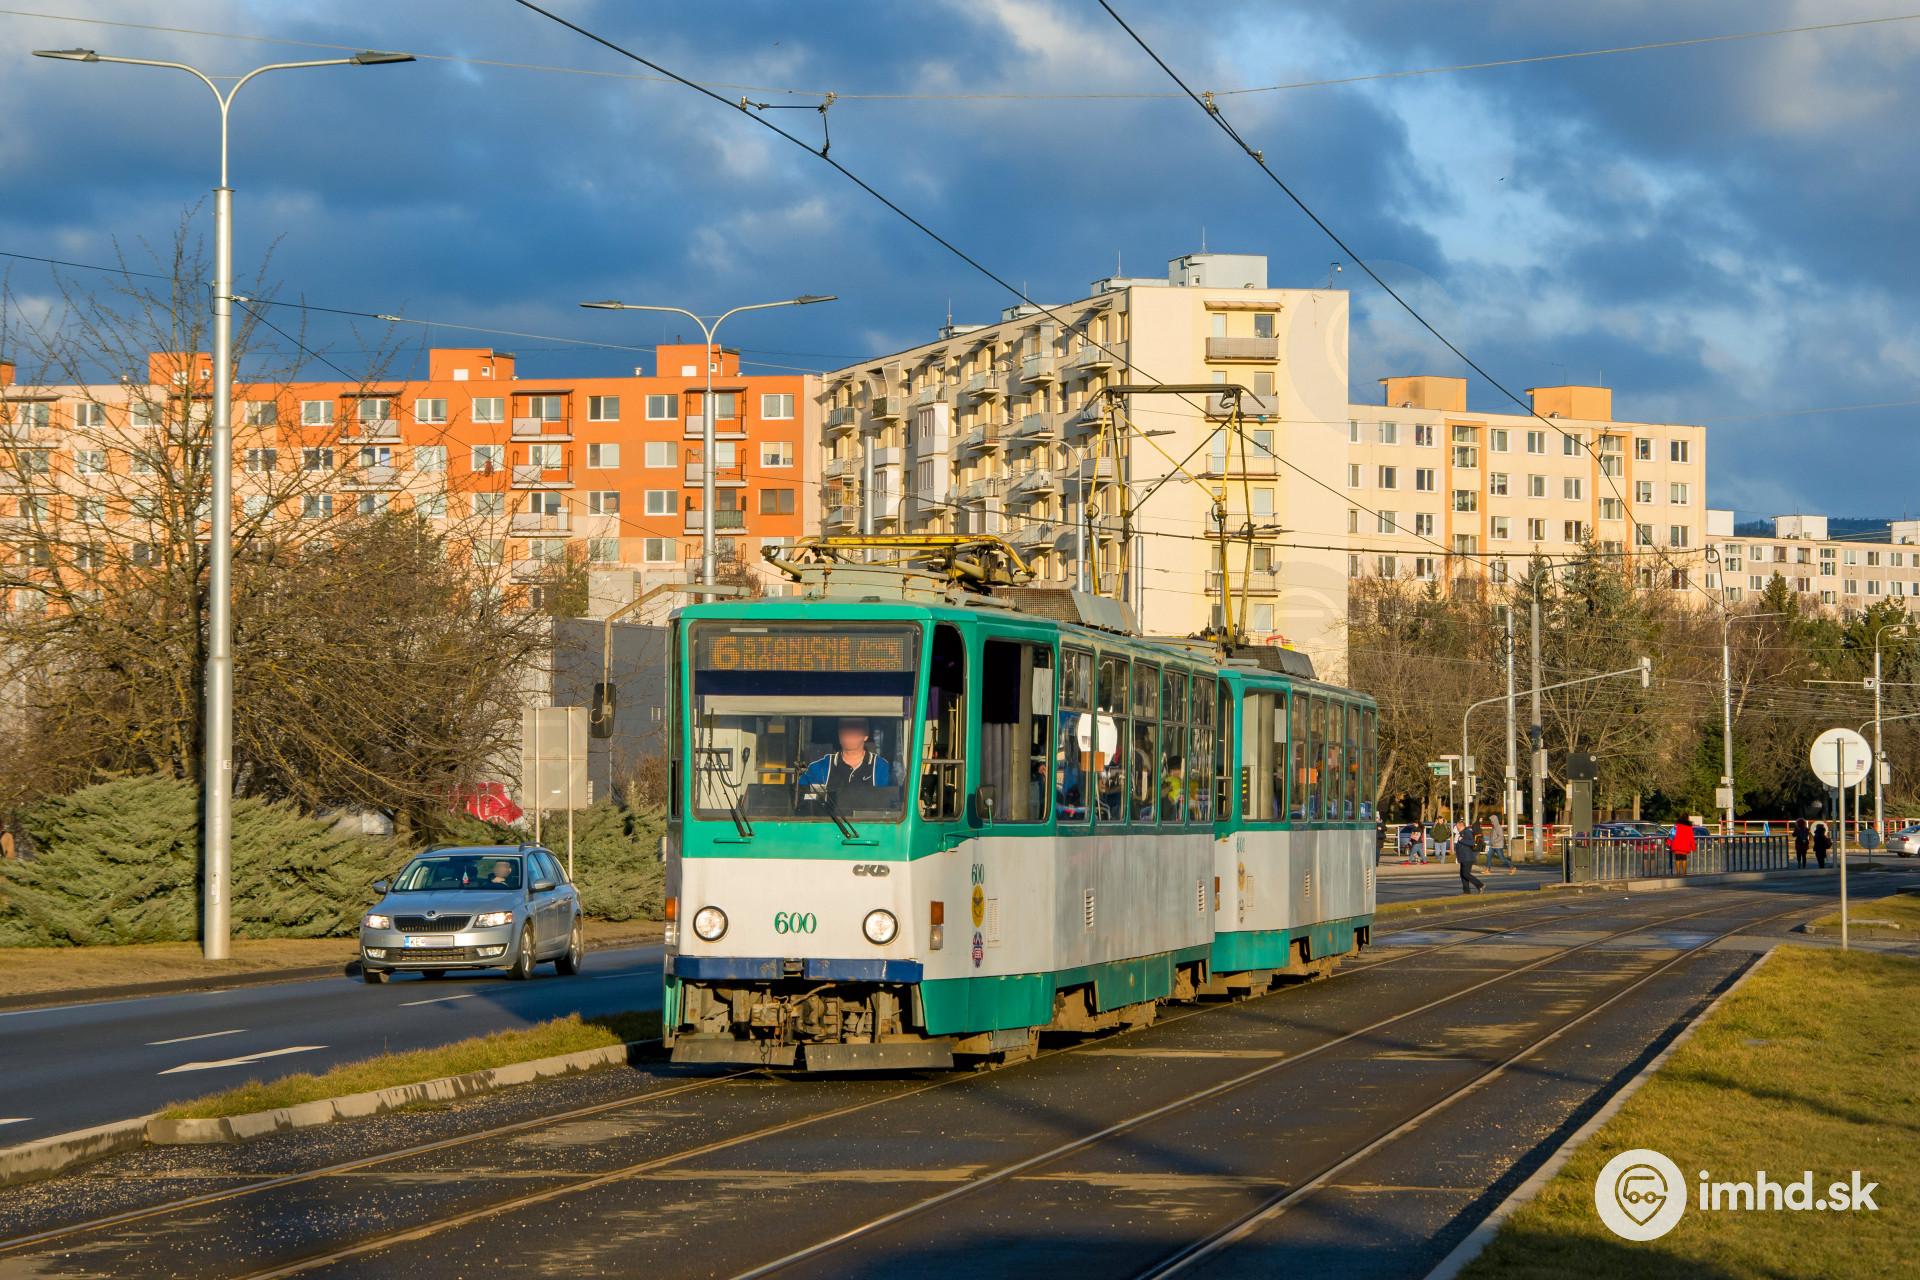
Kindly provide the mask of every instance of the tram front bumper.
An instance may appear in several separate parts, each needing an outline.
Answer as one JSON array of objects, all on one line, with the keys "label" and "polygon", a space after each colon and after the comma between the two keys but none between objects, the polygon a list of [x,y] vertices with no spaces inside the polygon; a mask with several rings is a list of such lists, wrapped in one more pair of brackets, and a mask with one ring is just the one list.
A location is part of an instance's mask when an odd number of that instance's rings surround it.
[{"label": "tram front bumper", "polygon": [[733,1064],[821,1072],[876,1071],[924,1069],[949,1069],[955,1064],[950,1038],[923,1039],[915,1038],[873,1043],[835,1043],[819,1042],[778,1044],[768,1041],[713,1035],[683,1034],[675,1038],[671,1059],[675,1063]]}]

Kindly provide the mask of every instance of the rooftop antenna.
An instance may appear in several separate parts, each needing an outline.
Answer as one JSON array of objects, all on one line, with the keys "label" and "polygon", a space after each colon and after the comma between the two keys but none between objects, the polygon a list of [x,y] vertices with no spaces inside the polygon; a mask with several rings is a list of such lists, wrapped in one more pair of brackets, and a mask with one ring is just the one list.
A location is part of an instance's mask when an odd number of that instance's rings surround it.
[{"label": "rooftop antenna", "polygon": [[1200,252],[1203,254],[1207,252],[1206,235],[1206,230],[1203,224],[1201,228],[1201,237]]},{"label": "rooftop antenna", "polygon": [[1124,275],[1121,250],[1116,249],[1116,269],[1115,273],[1116,277],[1121,277]]},{"label": "rooftop antenna", "polygon": [[951,298],[947,299],[946,316],[946,325],[950,328],[953,323],[953,316]]}]

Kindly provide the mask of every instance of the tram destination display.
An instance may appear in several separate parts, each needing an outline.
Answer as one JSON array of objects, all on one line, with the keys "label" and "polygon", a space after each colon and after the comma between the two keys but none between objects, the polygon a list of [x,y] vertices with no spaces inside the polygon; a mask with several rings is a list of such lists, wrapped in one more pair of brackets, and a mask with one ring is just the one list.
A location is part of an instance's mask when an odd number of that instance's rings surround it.
[{"label": "tram destination display", "polygon": [[915,636],[911,632],[870,630],[836,632],[789,630],[772,630],[760,633],[696,631],[695,665],[703,670],[719,672],[800,672],[807,673],[910,672],[916,668]]}]

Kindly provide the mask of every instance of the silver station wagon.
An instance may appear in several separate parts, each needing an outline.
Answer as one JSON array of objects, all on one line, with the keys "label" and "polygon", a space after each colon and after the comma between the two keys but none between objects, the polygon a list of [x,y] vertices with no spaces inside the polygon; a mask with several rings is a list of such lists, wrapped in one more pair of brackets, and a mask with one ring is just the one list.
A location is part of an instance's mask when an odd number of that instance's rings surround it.
[{"label": "silver station wagon", "polygon": [[511,978],[530,979],[537,963],[552,961],[560,975],[578,974],[585,958],[582,910],[578,893],[553,853],[536,845],[433,848],[413,858],[392,882],[381,881],[372,886],[382,896],[360,922],[361,972],[366,983],[386,982],[394,972],[411,971],[432,979],[452,970],[505,969]]}]

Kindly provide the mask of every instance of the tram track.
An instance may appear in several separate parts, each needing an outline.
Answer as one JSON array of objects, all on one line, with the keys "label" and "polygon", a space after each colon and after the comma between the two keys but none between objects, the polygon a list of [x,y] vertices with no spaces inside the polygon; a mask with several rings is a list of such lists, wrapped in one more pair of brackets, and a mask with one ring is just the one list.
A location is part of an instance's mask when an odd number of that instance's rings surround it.
[{"label": "tram track", "polygon": [[[1220,1081],[975,1177],[947,1190],[906,1205],[776,1259],[736,1273],[732,1280],[754,1280],[830,1258],[852,1245],[864,1243],[903,1224],[972,1197],[1158,1121],[1231,1094],[1393,1026],[1459,1002],[1475,994],[1623,938],[1762,901],[1771,894],[1748,893],[1710,907],[1637,923],[1551,954],[1324,1041],[1279,1060]],[[1799,905],[1756,920],[1747,920],[1687,950],[1532,1042],[1496,1068],[1502,1071],[1675,966],[1738,933],[1814,908]],[[1450,1098],[1397,1125],[1345,1159],[1322,1170],[1299,1191],[1305,1193],[1423,1119],[1452,1104]],[[1278,1201],[1260,1205],[1253,1214],[1270,1214],[1285,1210]],[[1220,1234],[1243,1229],[1237,1221]],[[1168,1269],[1144,1275],[1175,1274]]]},{"label": "tram track", "polygon": [[[94,1234],[217,1207],[324,1180],[371,1171],[413,1159],[457,1151],[483,1143],[530,1135],[650,1106],[661,1101],[715,1089],[761,1073],[757,1070],[730,1072],[553,1113],[532,1116],[506,1124],[256,1180],[243,1185],[178,1197],[105,1215],[0,1239],[0,1258]],[[1499,930],[1477,930],[1445,941],[1397,949],[1397,955],[1342,967],[1311,985],[1318,985],[1393,965],[1408,963],[1444,950],[1548,922],[1574,920],[1603,908],[1568,910],[1570,903],[1512,903],[1421,925],[1421,931],[1450,929],[1500,917],[1524,917]],[[556,1189],[564,1194],[606,1181],[639,1176],[658,1168],[874,1107],[979,1077],[961,1072],[847,1107],[820,1110],[717,1143],[696,1145]],[[447,1221],[424,1224],[419,1235],[526,1206],[527,1197],[514,1197]],[[1226,1001],[1193,1004],[1157,1019],[1154,1025],[1166,1025],[1231,1006]],[[1120,1036],[1105,1036],[1041,1051],[1040,1060],[1113,1043]],[[328,1260],[324,1257],[304,1260],[257,1275],[291,1274]],[[411,1231],[380,1237],[373,1248],[401,1242],[397,1235],[415,1236]]]}]

